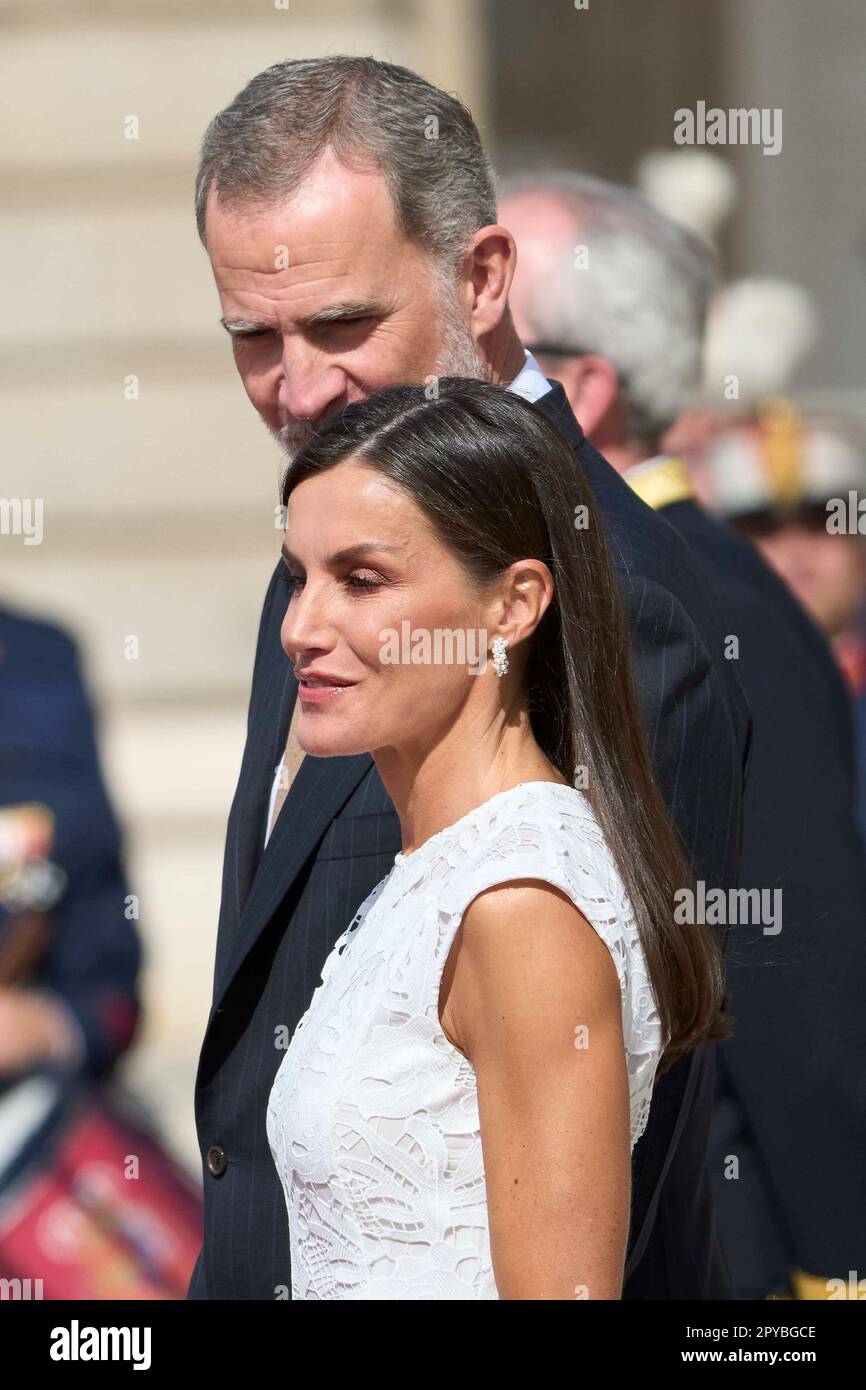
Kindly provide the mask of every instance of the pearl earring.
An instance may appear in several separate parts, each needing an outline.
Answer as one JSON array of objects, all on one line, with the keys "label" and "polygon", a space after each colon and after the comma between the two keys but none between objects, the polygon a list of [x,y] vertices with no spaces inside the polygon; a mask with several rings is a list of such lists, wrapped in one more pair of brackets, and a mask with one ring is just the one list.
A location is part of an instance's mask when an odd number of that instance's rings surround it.
[{"label": "pearl earring", "polygon": [[497,675],[501,678],[508,670],[509,666],[509,662],[506,650],[507,644],[503,636],[498,636],[493,639],[492,648],[492,663]]}]

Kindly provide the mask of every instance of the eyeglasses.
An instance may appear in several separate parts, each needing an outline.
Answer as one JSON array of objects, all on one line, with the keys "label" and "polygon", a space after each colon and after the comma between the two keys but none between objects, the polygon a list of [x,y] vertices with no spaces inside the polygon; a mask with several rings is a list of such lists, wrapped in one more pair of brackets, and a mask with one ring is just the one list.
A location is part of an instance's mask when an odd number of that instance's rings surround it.
[{"label": "eyeglasses", "polygon": [[[567,346],[556,343],[542,341],[522,344],[532,355],[537,357],[550,356],[576,358],[599,355],[597,351],[579,346]],[[632,378],[630,373],[618,371],[617,377],[621,391],[628,393],[631,389]]]}]

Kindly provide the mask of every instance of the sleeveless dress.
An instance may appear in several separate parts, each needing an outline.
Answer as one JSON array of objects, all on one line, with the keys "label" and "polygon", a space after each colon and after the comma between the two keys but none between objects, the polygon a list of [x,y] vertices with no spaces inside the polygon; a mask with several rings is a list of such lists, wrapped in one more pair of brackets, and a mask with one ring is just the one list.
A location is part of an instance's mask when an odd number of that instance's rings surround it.
[{"label": "sleeveless dress", "polygon": [[267,1139],[285,1194],[290,1236],[292,1299],[494,1300],[499,1297],[492,1270],[484,1171],[474,1068],[444,1035],[437,1015],[442,969],[464,912],[474,897],[487,888],[516,879],[543,879],[571,897],[608,947],[618,970],[629,1086],[632,1148],[646,1126],[654,1079],[665,1041],[628,896],[585,794],[570,785],[535,780],[500,792],[407,854],[397,853],[392,870],[370,893],[324,963],[321,978],[276,1074],[267,1107]]}]

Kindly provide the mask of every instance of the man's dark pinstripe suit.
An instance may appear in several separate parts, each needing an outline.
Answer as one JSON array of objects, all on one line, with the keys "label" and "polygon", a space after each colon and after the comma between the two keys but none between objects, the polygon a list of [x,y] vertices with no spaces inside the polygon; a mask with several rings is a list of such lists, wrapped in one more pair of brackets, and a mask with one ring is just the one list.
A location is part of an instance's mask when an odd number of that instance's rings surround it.
[{"label": "man's dark pinstripe suit", "polygon": [[[278,1028],[292,1032],[308,1005],[328,952],[370,890],[388,873],[401,846],[399,821],[370,756],[303,760],[264,852],[262,847],[271,781],[284,746],[297,686],[278,637],[288,595],[278,564],[265,599],[255,660],[246,747],[228,825],[212,1006],[199,1061],[195,1103],[205,1196],[205,1241],[188,1290],[192,1299],[270,1299],[289,1296],[290,1282],[288,1227],[284,1197],[266,1139],[267,1098],[283,1053],[274,1045]],[[677,533],[640,501],[586,440],[558,383],[536,403],[572,442],[601,511],[632,629],[635,676],[657,779],[693,860],[696,875],[712,886],[736,885],[743,776],[750,734],[750,715],[733,666],[724,656],[724,628],[714,601]],[[623,1298],[728,1298],[730,1286],[715,1234],[704,1162],[714,1086],[713,1049],[704,1047],[671,1068],[657,1083],[646,1131],[634,1150],[631,1252],[651,1206],[656,1218],[638,1266],[626,1279]],[[685,1095],[691,1100],[660,1194],[652,1201]]]}]

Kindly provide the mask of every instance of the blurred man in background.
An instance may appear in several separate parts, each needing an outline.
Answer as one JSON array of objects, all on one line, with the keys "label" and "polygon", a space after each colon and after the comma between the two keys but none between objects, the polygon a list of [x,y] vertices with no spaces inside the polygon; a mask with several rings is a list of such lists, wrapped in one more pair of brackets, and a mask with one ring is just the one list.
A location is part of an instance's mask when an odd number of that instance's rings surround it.
[{"label": "blurred man in background", "polygon": [[118,1084],[118,1063],[128,1052],[140,1022],[138,905],[126,882],[120,830],[101,774],[92,709],[73,642],[60,628],[0,608],[0,1274],[9,1297],[29,1297],[34,1282],[46,1300],[178,1299],[185,1293],[201,1237],[201,1197],[163,1145],[152,1116]]},{"label": "blurred man in background", "polygon": [[[137,985],[141,954],[136,900],[130,895],[123,866],[120,830],[102,779],[91,707],[72,640],[58,628],[0,607],[0,1213],[0,1273],[9,1297],[27,1297],[35,1279],[41,1298],[173,1297],[191,1268],[188,1253],[201,1227],[198,1203],[147,1134],[118,1114],[108,1099],[115,1066],[130,1046],[141,1014]],[[132,1182],[129,1164],[133,1156],[139,1167]]]},{"label": "blurred man in background", "polygon": [[106,1077],[132,1040],[140,1013],[136,986],[142,949],[122,862],[120,832],[103,783],[94,736],[93,719],[73,644],[62,630],[0,608],[0,1083],[39,1062],[49,1061],[94,1078]]},{"label": "blurred man in background", "polygon": [[830,1279],[862,1267],[866,1256],[866,1097],[861,1083],[866,1057],[866,943],[866,867],[853,816],[850,724],[844,690],[821,634],[750,545],[695,504],[683,460],[663,454],[661,440],[690,402],[699,378],[706,313],[713,286],[713,262],[701,243],[628,190],[566,171],[501,181],[499,213],[517,241],[518,259],[510,302],[520,336],[548,372],[564,384],[573,409],[590,439],[628,481],[689,543],[716,592],[728,622],[730,648],[752,709],[754,733],[744,801],[743,888],[781,889],[785,921],[766,935],[756,923],[736,923],[728,951],[728,982],[735,1021],[735,1036],[719,1046],[719,1083],[710,1154],[710,1169],[723,1244],[740,1296],[830,1297]]},{"label": "blurred man in background", "polygon": [[750,420],[734,424],[712,437],[696,459],[710,505],[753,541],[829,639],[853,701],[858,763],[857,815],[866,842],[866,518],[858,506],[866,491],[866,452],[862,438],[848,421],[803,417],[789,401],[776,399],[765,402]]}]

